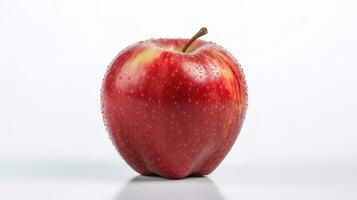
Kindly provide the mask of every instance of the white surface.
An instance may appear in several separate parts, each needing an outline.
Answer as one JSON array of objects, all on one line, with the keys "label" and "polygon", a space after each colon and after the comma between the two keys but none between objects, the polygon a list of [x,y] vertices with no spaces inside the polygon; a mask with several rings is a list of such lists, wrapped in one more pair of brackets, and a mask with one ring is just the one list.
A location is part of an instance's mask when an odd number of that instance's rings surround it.
[{"label": "white surface", "polygon": [[1,199],[115,199],[119,200],[126,199],[134,200],[139,199],[192,199],[196,200],[247,199],[356,199],[357,174],[356,170],[357,164],[344,161],[313,161],[303,160],[291,162],[255,162],[232,165],[223,165],[208,177],[200,178],[190,178],[182,180],[168,180],[160,178],[138,176],[126,166],[114,161],[107,161],[98,159],[94,160],[46,158],[37,160],[13,160],[3,164],[2,178],[0,182],[1,191],[0,195]]},{"label": "white surface", "polygon": [[[295,199],[357,199],[357,175],[357,127],[355,120],[357,93],[357,11],[357,3],[351,0],[311,1],[265,1],[261,0],[245,1],[199,1],[191,2],[187,0],[172,2],[162,0],[144,1],[133,0],[127,1],[104,0],[100,1],[40,0],[1,0],[0,5],[0,148],[0,199],[133,199],[141,196],[155,198],[170,196],[177,199]],[[189,37],[202,26],[208,27],[209,33],[204,39],[216,42],[230,51],[244,67],[249,89],[249,104],[246,122],[235,146],[220,167],[208,178],[167,181],[138,177],[117,155],[107,137],[100,115],[99,90],[106,67],[119,51],[134,42],[152,37]]]}]

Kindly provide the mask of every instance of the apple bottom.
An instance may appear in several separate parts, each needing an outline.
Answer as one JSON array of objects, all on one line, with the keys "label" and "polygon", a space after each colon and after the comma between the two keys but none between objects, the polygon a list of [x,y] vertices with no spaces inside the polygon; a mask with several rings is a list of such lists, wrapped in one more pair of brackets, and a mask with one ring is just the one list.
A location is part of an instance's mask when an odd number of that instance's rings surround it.
[{"label": "apple bottom", "polygon": [[140,174],[153,176],[157,175],[173,179],[183,178],[187,176],[203,176],[209,174],[216,168],[226,155],[231,148],[237,137],[242,124],[241,113],[237,104],[229,101],[217,105],[213,104],[205,104],[201,105],[187,103],[178,107],[170,104],[160,104],[156,102],[148,103],[146,101],[134,100],[125,101],[121,98],[123,102],[119,105],[127,105],[122,107],[114,107],[113,112],[108,111],[107,124],[112,141],[120,154],[129,165]]}]

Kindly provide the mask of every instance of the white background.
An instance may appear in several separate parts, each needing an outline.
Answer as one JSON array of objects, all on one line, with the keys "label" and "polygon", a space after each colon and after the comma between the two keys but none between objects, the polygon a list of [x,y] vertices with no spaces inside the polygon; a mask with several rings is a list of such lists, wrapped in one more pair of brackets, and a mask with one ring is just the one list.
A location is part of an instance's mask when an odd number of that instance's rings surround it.
[{"label": "white background", "polygon": [[[176,1],[154,0],[150,1],[88,0],[0,0],[0,199],[133,199],[143,197],[147,199],[310,199],[357,199],[357,127],[356,122],[357,104],[357,2],[344,0],[318,1],[309,0],[295,1],[261,0],[221,1]],[[206,26],[210,33],[203,38],[220,44],[232,53],[244,67],[249,91],[249,105],[245,124],[233,149],[216,171],[207,178],[170,181],[138,177],[116,153],[107,136],[100,113],[100,86],[107,66],[118,52],[132,43],[153,37],[189,38],[202,26]]]}]

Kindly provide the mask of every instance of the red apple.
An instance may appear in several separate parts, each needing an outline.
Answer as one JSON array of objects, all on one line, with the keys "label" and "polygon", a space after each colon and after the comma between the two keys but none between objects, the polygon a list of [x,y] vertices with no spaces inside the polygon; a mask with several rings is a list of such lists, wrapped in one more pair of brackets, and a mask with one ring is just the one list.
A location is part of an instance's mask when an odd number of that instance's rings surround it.
[{"label": "red apple", "polygon": [[103,81],[101,101],[104,120],[112,141],[120,154],[131,167],[142,175],[158,175],[169,178],[182,178],[190,175],[197,176],[207,175],[215,169],[224,158],[231,148],[237,137],[244,121],[247,105],[247,90],[244,75],[240,66],[230,53],[216,44],[196,39],[208,31],[203,27],[191,40],[183,39],[152,39],[140,42],[128,47],[117,56],[109,67]]}]

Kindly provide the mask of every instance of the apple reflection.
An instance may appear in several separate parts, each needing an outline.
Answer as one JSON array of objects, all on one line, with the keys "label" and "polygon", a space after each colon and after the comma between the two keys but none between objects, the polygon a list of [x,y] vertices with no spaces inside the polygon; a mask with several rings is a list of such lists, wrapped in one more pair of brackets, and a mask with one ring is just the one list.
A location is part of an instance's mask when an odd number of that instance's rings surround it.
[{"label": "apple reflection", "polygon": [[128,182],[123,188],[115,199],[116,200],[132,200],[153,199],[188,200],[192,199],[197,200],[223,200],[224,198],[216,186],[209,178],[205,177],[194,177],[178,180],[170,180],[157,177],[137,176]]}]

